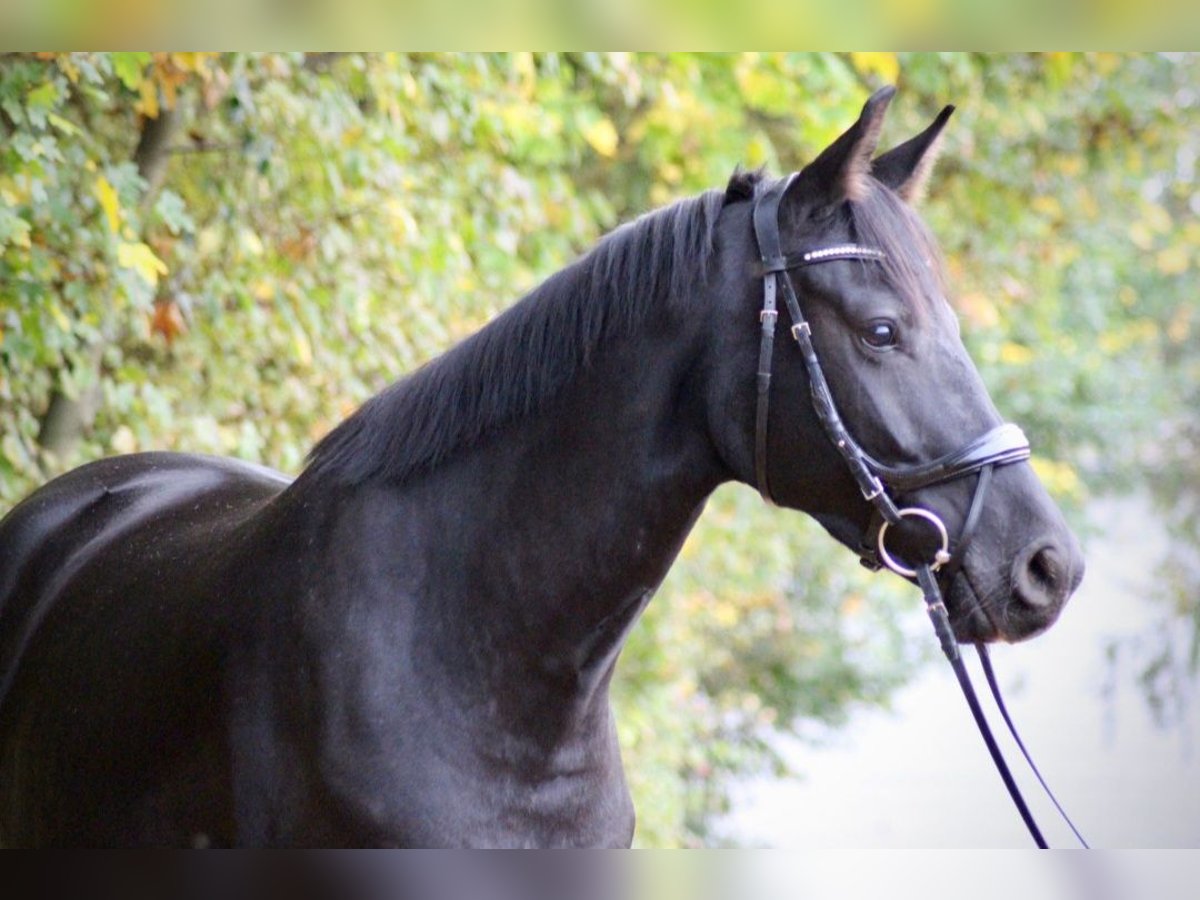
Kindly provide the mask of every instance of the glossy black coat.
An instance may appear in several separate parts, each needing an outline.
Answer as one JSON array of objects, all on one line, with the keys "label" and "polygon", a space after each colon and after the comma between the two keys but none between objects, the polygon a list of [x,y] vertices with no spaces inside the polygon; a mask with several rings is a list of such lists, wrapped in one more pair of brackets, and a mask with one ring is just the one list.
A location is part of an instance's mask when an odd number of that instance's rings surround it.
[{"label": "glossy black coat", "polygon": [[[296,481],[247,463],[181,454],[141,454],[93,462],[46,485],[0,521],[0,842],[7,845],[468,846],[628,846],[635,826],[607,692],[624,638],[665,575],[713,488],[731,479],[753,485],[755,378],[761,286],[749,212],[760,179],[738,175],[727,188],[652,214],[620,230],[462,345],[385,391],[323,442]],[[913,299],[899,273],[844,260],[802,273],[796,282],[827,377],[847,425],[874,457],[900,465],[934,459],[1001,421],[958,339],[957,322],[941,294]],[[1025,638],[1051,624],[1083,571],[1075,541],[1027,464],[998,470],[974,543],[948,600],[959,639]],[[926,166],[927,134],[867,172],[878,130],[870,121],[807,169],[781,207],[784,240],[799,246],[856,239],[872,227],[927,266],[925,234],[910,214],[894,215]],[[771,387],[770,478],[778,503],[810,513],[844,544],[856,543],[871,513],[813,415],[801,360],[781,346]],[[953,526],[969,499],[970,486],[948,483],[918,493]],[[894,323],[899,343],[882,353],[861,335],[881,318]]]}]

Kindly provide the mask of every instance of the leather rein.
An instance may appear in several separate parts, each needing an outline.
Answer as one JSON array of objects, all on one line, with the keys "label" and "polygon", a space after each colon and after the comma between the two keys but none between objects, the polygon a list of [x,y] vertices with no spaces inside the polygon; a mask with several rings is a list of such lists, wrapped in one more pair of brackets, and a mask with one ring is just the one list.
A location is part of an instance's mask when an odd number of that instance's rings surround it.
[{"label": "leather rein", "polygon": [[[976,529],[995,467],[1030,459],[1030,446],[1019,426],[1002,423],[956,450],[928,463],[904,467],[884,465],[872,457],[853,439],[840,417],[813,345],[811,327],[802,312],[789,271],[839,259],[881,262],[886,255],[878,249],[850,243],[820,247],[789,255],[782,252],[778,218],[780,202],[794,179],[795,173],[771,186],[754,201],[753,224],[761,260],[763,299],[757,386],[755,465],[757,487],[766,502],[773,504],[768,475],[767,448],[772,360],[780,292],[791,321],[790,332],[800,351],[809,381],[812,404],[827,436],[842,457],[863,496],[873,507],[872,519],[857,551],[863,564],[874,571],[884,567],[919,584],[936,635],[960,685],[969,708],[996,767],[1028,831],[1040,849],[1048,846],[1001,752],[982,709],[953,634],[943,596],[960,569]],[[974,475],[976,482],[966,517],[954,541],[941,517],[932,510],[918,506],[898,507],[888,491],[908,492]],[[918,520],[934,530],[940,545],[929,560],[907,564],[888,550],[886,540],[889,529],[900,526],[906,519]],[[1050,790],[1020,738],[1005,705],[985,645],[978,641],[975,646],[996,704],[1022,754],[1058,812],[1084,847],[1088,846]]]}]

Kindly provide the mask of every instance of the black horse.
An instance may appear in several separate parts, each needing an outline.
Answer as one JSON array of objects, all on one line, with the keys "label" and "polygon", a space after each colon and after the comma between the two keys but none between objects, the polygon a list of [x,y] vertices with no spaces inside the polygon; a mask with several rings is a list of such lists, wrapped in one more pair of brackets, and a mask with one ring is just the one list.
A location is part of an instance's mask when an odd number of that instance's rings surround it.
[{"label": "black horse", "polygon": [[[877,257],[831,260],[790,272],[830,387],[848,429],[876,459],[907,467],[940,457],[1001,422],[959,339],[957,322],[941,291],[936,248],[909,205],[925,181],[948,110],[923,134],[872,161],[889,90],[872,97],[856,124],[787,184],[739,172],[726,187],[654,212],[617,230],[476,334],[375,397],[321,442],[296,480],[240,461],[153,452],[106,459],[68,473],[31,495],[0,522],[0,841],[9,845],[629,845],[635,826],[607,694],[623,641],[669,568],[714,487],[731,479],[764,488],[756,477],[756,388],[763,272],[751,216],[757,199],[775,190],[783,250],[870,244]],[[958,640],[1021,640],[1051,625],[1083,572],[1078,545],[1027,463],[1000,467],[946,600]],[[857,550],[873,511],[815,413],[802,355],[782,346],[775,354],[765,458],[774,502],[812,515],[839,541]],[[896,498],[937,510],[952,531],[966,520],[973,492],[963,479],[900,492]]]}]

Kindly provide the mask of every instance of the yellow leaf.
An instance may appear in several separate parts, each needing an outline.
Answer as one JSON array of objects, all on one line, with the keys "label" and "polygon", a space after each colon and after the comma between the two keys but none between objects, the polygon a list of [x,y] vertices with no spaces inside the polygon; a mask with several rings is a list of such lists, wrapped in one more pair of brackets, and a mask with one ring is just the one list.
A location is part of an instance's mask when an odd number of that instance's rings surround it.
[{"label": "yellow leaf", "polygon": [[1096,53],[1095,59],[1097,69],[1102,76],[1106,76],[1110,74],[1121,65],[1122,60],[1119,54],[1110,52]]},{"label": "yellow leaf", "polygon": [[1075,469],[1068,463],[1035,456],[1030,460],[1034,472],[1051,493],[1079,498],[1083,495],[1083,485]]},{"label": "yellow leaf", "polygon": [[61,308],[57,303],[53,303],[48,307],[52,317],[61,330],[65,332],[71,330],[71,325],[70,321]]},{"label": "yellow leaf", "polygon": [[165,263],[155,255],[152,249],[144,243],[140,242],[133,243],[123,242],[118,245],[117,250],[118,266],[136,271],[150,286],[157,286],[160,276],[168,274],[168,269]]},{"label": "yellow leaf", "polygon": [[517,52],[513,58],[513,68],[518,78],[522,95],[527,99],[533,96],[536,85],[536,64],[533,54],[529,52]]},{"label": "yellow leaf", "polygon": [[264,277],[256,281],[252,286],[252,294],[257,300],[265,302],[273,299],[276,293],[275,286],[270,279]]},{"label": "yellow leaf", "polygon": [[262,256],[265,249],[261,239],[254,231],[247,229],[243,229],[239,235],[240,241],[243,248],[249,255],[256,257]]},{"label": "yellow leaf", "polygon": [[1057,164],[1060,172],[1069,177],[1077,177],[1084,171],[1084,160],[1081,156],[1075,155],[1068,155],[1060,159]]},{"label": "yellow leaf", "polygon": [[742,95],[751,103],[764,105],[778,88],[778,80],[774,75],[761,69],[753,59],[747,58],[737,67],[736,76]]},{"label": "yellow leaf", "polygon": [[79,71],[69,57],[61,57],[56,61],[59,67],[73,84],[77,84],[79,80]]},{"label": "yellow leaf", "polygon": [[724,628],[728,628],[737,624],[739,617],[738,608],[733,604],[729,602],[719,602],[713,610],[713,616],[717,623]]},{"label": "yellow leaf", "polygon": [[1011,365],[1024,365],[1030,362],[1033,358],[1034,354],[1029,348],[1019,344],[1011,342],[1005,342],[1000,346],[999,357],[1001,362]]},{"label": "yellow leaf", "polygon": [[1152,230],[1159,233],[1166,233],[1172,230],[1174,225],[1171,215],[1161,204],[1151,203],[1143,206],[1143,213],[1145,221]]},{"label": "yellow leaf", "polygon": [[105,215],[111,231],[115,233],[119,232],[122,218],[118,193],[107,178],[102,175],[95,180],[93,192]]},{"label": "yellow leaf", "polygon": [[605,157],[614,157],[619,143],[619,138],[614,125],[608,117],[601,117],[585,128],[584,136],[587,141],[598,154]]},{"label": "yellow leaf", "polygon": [[764,135],[760,134],[750,139],[745,149],[745,165],[749,168],[758,168],[765,165],[768,161],[770,156],[770,146]]},{"label": "yellow leaf", "polygon": [[140,98],[135,104],[135,110],[148,118],[155,119],[159,116],[158,86],[154,79],[147,78],[140,83]]},{"label": "yellow leaf", "polygon": [[888,52],[852,52],[850,55],[853,66],[864,74],[876,74],[885,82],[893,85],[899,76],[900,66],[897,54]]},{"label": "yellow leaf", "polygon": [[1181,344],[1189,337],[1191,330],[1192,309],[1186,305],[1180,305],[1168,324],[1167,331],[1168,338],[1175,344]]},{"label": "yellow leaf", "polygon": [[211,77],[212,73],[208,65],[209,59],[220,55],[216,52],[175,52],[170,54],[170,61],[180,70],[194,72],[206,80]]},{"label": "yellow leaf", "polygon": [[1154,237],[1152,232],[1148,225],[1144,222],[1139,220],[1130,225],[1128,232],[1130,238],[1134,245],[1143,250],[1147,250],[1154,244]]},{"label": "yellow leaf", "polygon": [[300,364],[304,368],[311,366],[313,360],[311,346],[310,342],[303,330],[297,327],[293,332],[293,346]]},{"label": "yellow leaf", "polygon": [[676,184],[680,183],[683,177],[684,173],[683,169],[678,165],[670,162],[665,162],[659,166],[658,173],[663,182],[670,184]]},{"label": "yellow leaf", "polygon": [[1189,255],[1187,249],[1182,244],[1176,244],[1159,252],[1156,257],[1156,266],[1163,275],[1176,275],[1181,274],[1189,268]]},{"label": "yellow leaf", "polygon": [[1039,195],[1034,198],[1031,203],[1031,208],[1041,216],[1049,218],[1057,218],[1061,216],[1062,208],[1057,198],[1052,195]]},{"label": "yellow leaf", "polygon": [[1066,79],[1070,74],[1073,63],[1073,58],[1070,52],[1058,51],[1046,53],[1047,62],[1047,66],[1055,75],[1061,79]]}]

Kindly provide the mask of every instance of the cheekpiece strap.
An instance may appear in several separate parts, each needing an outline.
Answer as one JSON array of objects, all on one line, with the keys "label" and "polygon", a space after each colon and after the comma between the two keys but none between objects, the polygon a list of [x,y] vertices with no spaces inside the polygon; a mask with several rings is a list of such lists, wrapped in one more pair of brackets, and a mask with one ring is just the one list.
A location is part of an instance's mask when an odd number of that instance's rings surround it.
[{"label": "cheekpiece strap", "polygon": [[777,264],[786,261],[781,251],[777,221],[780,202],[795,177],[794,173],[775,185],[759,198],[753,207],[753,222],[762,264],[763,290],[763,304],[760,314],[761,334],[757,381],[755,457],[755,474],[758,490],[767,503],[773,504],[767,471],[767,448],[770,390],[774,338],[778,316],[777,301],[779,273],[786,271]]},{"label": "cheekpiece strap", "polygon": [[757,486],[765,501],[773,503],[767,471],[767,453],[771,372],[775,328],[778,317],[777,296],[781,290],[791,321],[790,333],[799,345],[809,378],[813,403],[827,433],[847,464],[864,497],[874,505],[884,520],[894,524],[899,521],[899,514],[876,474],[870,469],[870,459],[851,437],[841,420],[820,366],[811,339],[811,329],[804,316],[787,271],[823,262],[854,259],[877,262],[885,258],[883,251],[853,243],[838,244],[787,255],[782,252],[778,215],[780,203],[797,175],[793,173],[767,190],[756,202],[753,211],[753,223],[761,260],[760,272],[764,285],[763,306],[759,314],[762,330],[757,378],[755,469]]}]

